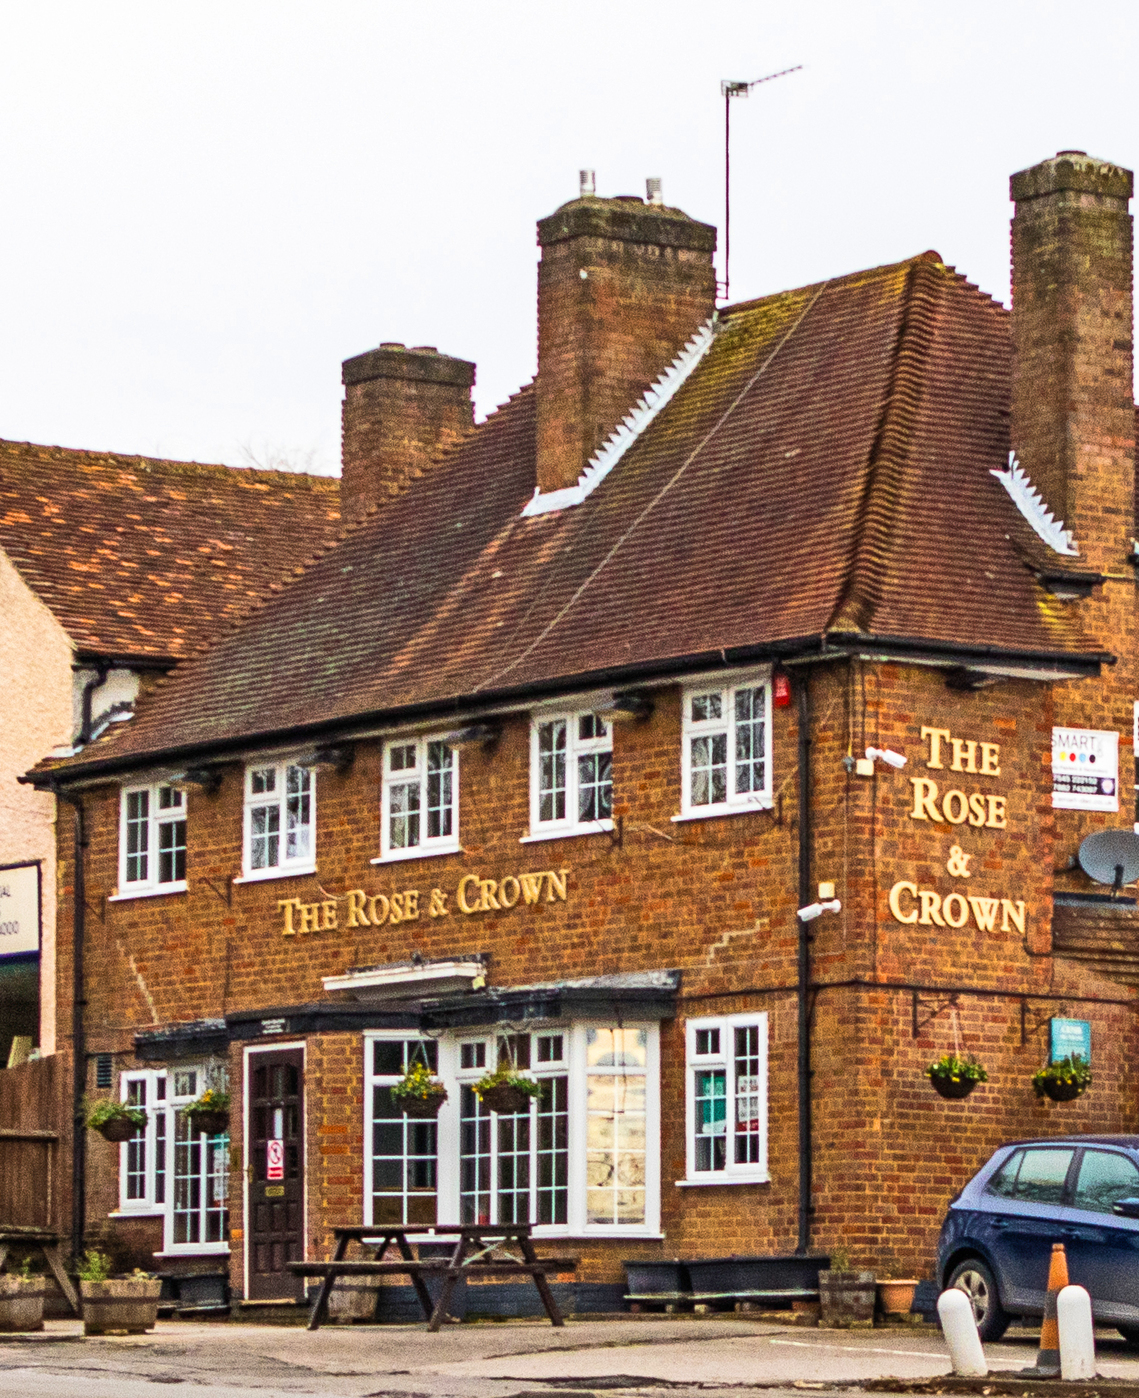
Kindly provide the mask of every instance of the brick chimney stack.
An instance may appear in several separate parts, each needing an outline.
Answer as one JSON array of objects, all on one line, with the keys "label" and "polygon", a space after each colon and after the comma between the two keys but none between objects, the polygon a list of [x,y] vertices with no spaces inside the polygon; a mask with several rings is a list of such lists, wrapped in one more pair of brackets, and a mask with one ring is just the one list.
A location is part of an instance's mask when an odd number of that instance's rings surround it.
[{"label": "brick chimney stack", "polygon": [[414,476],[427,469],[440,451],[470,430],[473,422],[471,391],[475,378],[475,364],[439,353],[434,347],[405,348],[402,344],[384,343],[379,348],[343,361],[342,373],[345,395],[342,411],[342,468],[341,507],[344,520],[360,518],[371,504],[380,505],[401,492]]},{"label": "brick chimney stack", "polygon": [[1016,207],[1012,222],[1013,342],[1012,444],[1025,471],[1052,511],[1074,534],[1084,565],[1095,572],[1119,572],[1134,533],[1133,266],[1132,220],[1128,210],[1133,184],[1132,172],[1076,151],[1065,151],[1011,177],[1010,190]]},{"label": "brick chimney stack", "polygon": [[646,204],[639,197],[599,198],[592,194],[592,172],[583,172],[582,195],[537,224],[541,257],[538,282],[539,336],[537,391],[537,484],[544,493],[573,486],[594,452],[715,309],[715,278],[712,259],[716,241],[715,229],[661,203]]}]

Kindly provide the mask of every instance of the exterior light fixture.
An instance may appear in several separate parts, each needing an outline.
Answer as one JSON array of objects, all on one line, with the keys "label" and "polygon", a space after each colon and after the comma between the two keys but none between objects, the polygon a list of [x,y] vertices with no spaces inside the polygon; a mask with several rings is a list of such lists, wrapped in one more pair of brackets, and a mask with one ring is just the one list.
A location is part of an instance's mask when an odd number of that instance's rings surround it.
[{"label": "exterior light fixture", "polygon": [[443,741],[455,751],[481,746],[485,747],[497,741],[501,735],[501,730],[498,724],[484,722],[471,725],[444,735]]},{"label": "exterior light fixture", "polygon": [[223,772],[217,767],[198,766],[188,768],[171,776],[167,784],[179,790],[197,788],[207,794],[213,794],[220,786]]},{"label": "exterior light fixture", "polygon": [[895,769],[902,769],[906,764],[907,760],[905,756],[893,750],[868,747],[865,755],[867,760],[873,762],[878,760]]},{"label": "exterior light fixture", "polygon": [[797,910],[797,916],[801,923],[808,923],[814,921],[824,913],[828,912],[837,914],[841,911],[842,905],[840,900],[836,898],[825,901],[817,901]]},{"label": "exterior light fixture", "polygon": [[613,722],[645,721],[652,713],[654,707],[652,702],[643,691],[636,690],[614,692],[611,702],[600,707],[597,711],[601,716]]},{"label": "exterior light fixture", "polygon": [[310,769],[328,768],[342,774],[351,766],[355,755],[355,750],[353,744],[323,744],[297,759],[296,765]]}]

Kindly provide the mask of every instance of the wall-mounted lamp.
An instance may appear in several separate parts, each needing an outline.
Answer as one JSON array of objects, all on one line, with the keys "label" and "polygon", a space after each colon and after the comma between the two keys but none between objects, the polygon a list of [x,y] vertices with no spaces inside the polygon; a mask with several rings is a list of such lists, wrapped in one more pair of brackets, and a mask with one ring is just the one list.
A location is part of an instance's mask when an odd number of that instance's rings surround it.
[{"label": "wall-mounted lamp", "polygon": [[636,690],[614,692],[611,702],[601,706],[597,711],[602,717],[612,722],[637,722],[646,720],[653,712],[653,703],[643,691]]},{"label": "wall-mounted lamp", "polygon": [[443,741],[454,750],[459,751],[480,746],[485,747],[495,743],[501,737],[501,728],[498,724],[484,722],[471,725],[444,735]]},{"label": "wall-mounted lamp", "polygon": [[179,790],[196,789],[211,795],[217,791],[222,781],[222,770],[218,767],[196,766],[174,774],[169,779],[169,785]]},{"label": "wall-mounted lamp", "polygon": [[346,743],[342,744],[323,744],[295,760],[297,766],[313,769],[327,768],[343,774],[352,764],[355,756],[354,744]]},{"label": "wall-mounted lamp", "polygon": [[836,898],[825,901],[817,901],[797,910],[797,916],[801,923],[808,923],[814,921],[824,913],[828,912],[837,914],[841,911],[842,905],[840,900]]}]

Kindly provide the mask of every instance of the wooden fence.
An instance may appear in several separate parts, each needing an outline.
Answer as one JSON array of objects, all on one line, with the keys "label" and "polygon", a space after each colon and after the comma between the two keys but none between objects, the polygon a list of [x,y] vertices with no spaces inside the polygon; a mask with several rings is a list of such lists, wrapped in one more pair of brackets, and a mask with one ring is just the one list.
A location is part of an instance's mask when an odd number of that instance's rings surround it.
[{"label": "wooden fence", "polygon": [[68,1165],[70,1097],[69,1055],[61,1053],[0,1071],[0,1225],[67,1230],[70,1217],[70,1187]]}]

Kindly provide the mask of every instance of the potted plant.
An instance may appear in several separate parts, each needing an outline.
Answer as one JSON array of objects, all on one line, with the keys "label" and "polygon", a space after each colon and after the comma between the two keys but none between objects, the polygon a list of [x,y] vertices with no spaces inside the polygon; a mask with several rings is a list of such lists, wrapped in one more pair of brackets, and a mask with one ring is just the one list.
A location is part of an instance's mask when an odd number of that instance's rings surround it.
[{"label": "potted plant", "polygon": [[433,1077],[427,1063],[417,1061],[408,1066],[402,1079],[391,1088],[391,1095],[395,1104],[409,1116],[419,1118],[435,1118],[448,1096],[446,1088],[438,1079]]},{"label": "potted plant", "polygon": [[20,1272],[0,1275],[0,1332],[21,1332],[42,1331],[44,1327],[43,1317],[44,1295],[42,1280],[31,1273],[30,1258],[25,1258]]},{"label": "potted plant", "polygon": [[214,1088],[208,1088],[195,1100],[182,1109],[183,1114],[188,1120],[192,1127],[201,1133],[211,1136],[217,1135],[227,1130],[229,1125],[230,1098],[228,1093]]},{"label": "potted plant", "polygon": [[875,1277],[873,1272],[852,1270],[846,1249],[839,1248],[832,1251],[830,1269],[819,1270],[820,1326],[832,1328],[853,1328],[872,1327],[876,1294]]},{"label": "potted plant", "polygon": [[112,1099],[103,1099],[89,1107],[86,1117],[87,1127],[96,1131],[109,1141],[119,1143],[129,1140],[146,1125],[146,1114],[144,1110]]},{"label": "potted plant", "polygon": [[880,1310],[885,1317],[904,1317],[910,1314],[918,1281],[916,1278],[898,1278],[887,1276],[877,1280],[878,1304]]},{"label": "potted plant", "polygon": [[1074,1100],[1084,1093],[1092,1080],[1090,1065],[1079,1054],[1073,1054],[1050,1064],[1036,1073],[1031,1082],[1038,1098],[1046,1096],[1055,1101],[1062,1102]]},{"label": "potted plant", "polygon": [[140,1334],[153,1328],[156,1323],[162,1282],[139,1270],[124,1278],[110,1278],[110,1258],[95,1249],[90,1249],[85,1254],[77,1269],[79,1280],[84,1329],[85,1335],[98,1335],[110,1333]]},{"label": "potted plant", "polygon": [[493,1072],[485,1074],[474,1086],[474,1090],[489,1109],[499,1114],[515,1114],[528,1110],[530,1099],[540,1096],[542,1089],[539,1082],[522,1074],[512,1062],[503,1060]]},{"label": "potted plant", "polygon": [[944,1099],[962,1099],[968,1096],[978,1084],[988,1081],[988,1074],[984,1067],[972,1057],[962,1058],[955,1053],[947,1053],[934,1063],[930,1064],[925,1071],[935,1089]]}]

